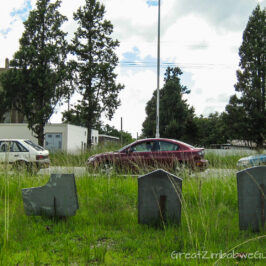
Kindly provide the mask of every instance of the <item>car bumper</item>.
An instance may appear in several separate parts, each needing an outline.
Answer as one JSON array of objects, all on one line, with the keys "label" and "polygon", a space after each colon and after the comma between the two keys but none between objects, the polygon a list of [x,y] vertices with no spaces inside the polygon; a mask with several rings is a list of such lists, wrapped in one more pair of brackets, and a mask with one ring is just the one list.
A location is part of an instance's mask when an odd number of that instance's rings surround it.
[{"label": "car bumper", "polygon": [[195,165],[194,163],[196,169],[198,169],[202,171],[206,170],[206,169],[208,166],[208,160],[202,159],[200,160],[195,161]]},{"label": "car bumper", "polygon": [[50,159],[43,159],[45,160],[40,160],[36,162],[36,166],[39,168],[49,168],[50,164]]}]

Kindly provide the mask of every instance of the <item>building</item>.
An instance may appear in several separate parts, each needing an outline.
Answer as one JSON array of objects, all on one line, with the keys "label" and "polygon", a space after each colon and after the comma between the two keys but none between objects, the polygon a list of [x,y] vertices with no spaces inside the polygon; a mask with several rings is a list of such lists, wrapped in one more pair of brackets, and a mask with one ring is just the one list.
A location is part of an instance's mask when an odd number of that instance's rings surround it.
[{"label": "building", "polygon": [[100,133],[98,137],[99,141],[98,142],[102,144],[110,143],[110,142],[114,143],[118,143],[120,142],[120,138],[108,135],[101,134]]},{"label": "building", "polygon": [[91,144],[95,146],[96,145],[98,145],[99,139],[99,135],[98,130],[94,129],[91,129]]},{"label": "building", "polygon": [[[64,151],[70,153],[79,153],[87,149],[87,129],[83,127],[67,124],[46,124],[44,131],[45,133],[45,140],[44,147],[51,151]],[[13,139],[11,138],[20,139],[28,139],[32,140],[36,144],[39,142],[32,131],[28,129],[28,125],[25,123],[0,123],[0,139]],[[98,131],[92,128],[91,134],[94,146],[98,144]]]}]

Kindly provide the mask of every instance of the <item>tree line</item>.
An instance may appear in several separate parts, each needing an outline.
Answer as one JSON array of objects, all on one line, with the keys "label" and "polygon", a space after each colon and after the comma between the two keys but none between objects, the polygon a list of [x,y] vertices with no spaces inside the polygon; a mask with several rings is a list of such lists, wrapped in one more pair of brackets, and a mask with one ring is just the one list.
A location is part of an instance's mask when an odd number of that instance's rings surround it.
[{"label": "tree line", "polygon": [[[236,93],[230,97],[229,103],[225,106],[225,111],[220,114],[216,112],[211,114],[207,117],[196,117],[194,108],[189,106],[183,96],[190,93],[190,90],[180,84],[180,77],[183,73],[179,67],[172,68],[168,67],[165,74],[164,85],[160,92],[160,136],[163,137],[179,139],[197,145],[209,146],[212,144],[224,144],[231,140],[242,140],[256,143],[256,148],[261,149],[265,145],[266,131],[265,81],[266,65],[265,59],[266,51],[266,31],[265,14],[266,10],[257,5],[249,19],[243,34],[243,40],[239,50],[240,61],[237,73],[237,82],[235,86]],[[146,112],[147,116],[143,124],[143,136],[148,137],[155,137],[156,105],[156,91],[146,105]]]},{"label": "tree line", "polygon": [[111,120],[115,111],[120,104],[118,97],[119,92],[125,87],[121,84],[116,84],[116,75],[114,70],[118,63],[118,58],[114,51],[119,45],[119,41],[112,38],[113,26],[110,21],[104,19],[105,7],[97,0],[85,0],[85,4],[72,14],[78,26],[70,43],[66,41],[67,33],[62,30],[62,25],[68,19],[58,11],[61,4],[60,0],[52,2],[48,0],[38,0],[35,9],[30,12],[28,18],[24,23],[25,29],[19,42],[20,46],[10,63],[10,69],[1,74],[0,80],[3,89],[0,93],[1,104],[0,113],[0,120],[3,120],[3,116],[11,107],[17,110],[25,116],[29,127],[35,134],[38,139],[38,143],[43,146],[44,142],[44,127],[55,111],[56,106],[71,97],[75,91],[83,97],[73,106],[63,114],[64,121],[85,126],[88,130],[88,146],[91,142],[91,129],[99,125],[102,112]]}]

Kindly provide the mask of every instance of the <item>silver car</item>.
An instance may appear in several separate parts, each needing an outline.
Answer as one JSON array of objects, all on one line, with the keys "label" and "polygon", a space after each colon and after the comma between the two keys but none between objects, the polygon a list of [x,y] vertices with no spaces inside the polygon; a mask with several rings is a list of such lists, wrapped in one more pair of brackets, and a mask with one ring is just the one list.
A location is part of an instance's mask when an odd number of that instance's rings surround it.
[{"label": "silver car", "polygon": [[246,168],[256,166],[262,165],[266,165],[266,154],[260,154],[258,155],[254,155],[246,157],[244,157],[238,160],[237,165],[238,168]]}]

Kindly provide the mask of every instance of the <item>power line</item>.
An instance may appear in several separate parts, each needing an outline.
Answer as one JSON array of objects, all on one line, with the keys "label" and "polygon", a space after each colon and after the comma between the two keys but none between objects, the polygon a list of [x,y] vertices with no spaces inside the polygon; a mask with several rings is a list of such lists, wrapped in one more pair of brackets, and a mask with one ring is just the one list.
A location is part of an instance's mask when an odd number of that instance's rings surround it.
[{"label": "power line", "polygon": [[[204,64],[190,63],[186,63],[176,62],[178,63],[172,62],[164,62],[159,64],[161,68],[174,67],[178,66],[182,69],[188,68],[197,69],[209,69],[222,68],[233,69],[237,68],[233,65],[231,64],[224,64],[208,63]],[[156,62],[154,61],[122,61],[118,63],[120,64],[119,65],[124,67],[141,68],[152,68],[157,66]]]}]

